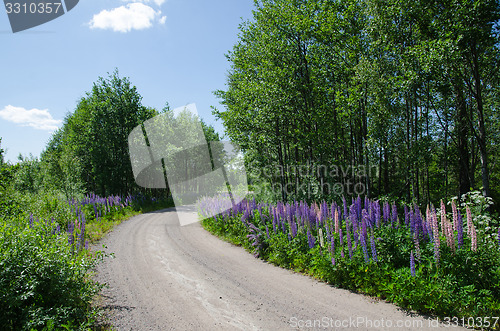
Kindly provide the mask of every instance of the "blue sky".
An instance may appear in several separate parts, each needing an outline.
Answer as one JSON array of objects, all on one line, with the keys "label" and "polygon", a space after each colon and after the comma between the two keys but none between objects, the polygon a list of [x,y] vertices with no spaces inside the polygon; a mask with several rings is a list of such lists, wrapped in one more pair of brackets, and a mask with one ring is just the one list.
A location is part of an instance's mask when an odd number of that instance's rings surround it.
[{"label": "blue sky", "polygon": [[254,0],[81,0],[75,8],[59,18],[34,28],[13,34],[4,8],[0,6],[0,38],[2,43],[0,60],[0,135],[7,160],[15,162],[19,154],[39,156],[55,128],[60,126],[66,114],[74,110],[78,100],[90,89],[99,76],[105,77],[117,67],[121,76],[129,77],[142,96],[144,105],[161,109],[167,101],[173,109],[194,102],[200,116],[222,134],[223,128],[220,122],[215,122],[210,106],[220,107],[219,100],[213,96],[212,91],[225,88],[227,74],[230,64],[224,56],[237,41],[238,25],[244,20],[251,18]]}]

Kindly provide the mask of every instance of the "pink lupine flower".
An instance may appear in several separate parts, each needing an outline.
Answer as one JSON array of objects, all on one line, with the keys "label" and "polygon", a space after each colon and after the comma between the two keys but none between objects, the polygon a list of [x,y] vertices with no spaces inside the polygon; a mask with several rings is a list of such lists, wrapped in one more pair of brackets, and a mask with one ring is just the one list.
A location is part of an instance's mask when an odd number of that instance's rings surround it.
[{"label": "pink lupine flower", "polygon": [[447,245],[451,248],[454,253],[455,251],[455,241],[453,225],[451,222],[447,221],[446,222],[445,224],[446,230]]},{"label": "pink lupine flower", "polygon": [[457,208],[455,202],[455,200],[452,200],[451,206],[452,205],[453,223],[453,231],[456,231],[457,227],[458,219],[458,213]]},{"label": "pink lupine flower", "polygon": [[471,250],[473,251],[477,251],[477,235],[475,227],[473,223],[471,223]]},{"label": "pink lupine flower", "polygon": [[469,237],[472,237],[472,233],[471,230],[473,226],[471,210],[470,210],[469,206],[466,207],[467,221],[467,233]]},{"label": "pink lupine flower", "polygon": [[434,251],[435,259],[436,263],[439,263],[440,249],[440,245],[439,230],[436,212],[434,208],[430,214],[431,220],[431,224],[434,242]]},{"label": "pink lupine flower", "polygon": [[445,230],[446,214],[446,210],[445,205],[442,199],[441,201],[441,210],[440,208],[441,214],[441,232],[445,234]]}]

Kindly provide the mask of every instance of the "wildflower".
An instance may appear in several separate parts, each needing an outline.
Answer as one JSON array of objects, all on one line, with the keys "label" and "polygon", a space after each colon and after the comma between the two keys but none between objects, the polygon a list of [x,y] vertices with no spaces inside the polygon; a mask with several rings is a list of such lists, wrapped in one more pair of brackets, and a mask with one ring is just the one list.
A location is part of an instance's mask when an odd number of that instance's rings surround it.
[{"label": "wildflower", "polygon": [[367,264],[369,261],[369,257],[366,243],[366,239],[365,236],[361,236],[361,243],[364,255],[365,261]]},{"label": "wildflower", "polygon": [[477,251],[477,235],[475,227],[473,223],[471,223],[471,250],[473,251]]},{"label": "wildflower", "polygon": [[420,261],[420,249],[418,235],[416,232],[414,235],[414,240],[416,256],[418,261]]},{"label": "wildflower", "polygon": [[398,220],[397,207],[395,203],[392,206],[392,222],[393,226],[395,224],[397,228],[398,226]]},{"label": "wildflower", "polygon": [[467,223],[467,233],[470,238],[472,235],[471,229],[472,229],[473,224],[471,211],[469,207],[469,206],[466,207]]},{"label": "wildflower", "polygon": [[434,250],[434,255],[436,263],[437,264],[439,263],[440,251],[440,245],[439,230],[437,222],[437,217],[436,212],[434,208],[433,207],[430,213],[431,227],[433,236]]},{"label": "wildflower", "polygon": [[458,248],[460,249],[463,245],[463,221],[460,212],[458,212],[457,215],[457,234]]},{"label": "wildflower", "polygon": [[453,199],[451,204],[452,206],[453,224],[453,230],[456,231],[458,226],[458,211],[455,203],[455,199],[454,201]]},{"label": "wildflower", "polygon": [[445,229],[446,215],[445,205],[442,199],[441,202],[441,232],[445,234],[446,235]]},{"label": "wildflower", "polygon": [[318,235],[320,242],[320,246],[323,247],[324,247],[324,241],[322,228],[319,228],[318,231]]},{"label": "wildflower", "polygon": [[383,213],[384,223],[387,223],[389,219],[390,215],[390,207],[388,202],[384,202],[383,209]]},{"label": "wildflower", "polygon": [[315,239],[312,235],[309,229],[308,228],[307,232],[309,248],[312,249],[315,245]]},{"label": "wildflower", "polygon": [[339,213],[337,209],[335,209],[334,215],[335,229],[335,233],[339,233],[340,224],[339,223]]},{"label": "wildflower", "polygon": [[348,244],[349,256],[351,259],[353,254],[352,249],[352,244],[351,240],[350,233],[348,230],[346,234]]},{"label": "wildflower", "polygon": [[375,242],[373,234],[373,232],[372,231],[371,239],[371,243],[372,257],[375,262],[378,262],[377,254],[376,249]]},{"label": "wildflower", "polygon": [[414,256],[413,251],[411,251],[410,260],[410,264],[411,274],[414,278],[416,274],[415,267],[415,260]]}]

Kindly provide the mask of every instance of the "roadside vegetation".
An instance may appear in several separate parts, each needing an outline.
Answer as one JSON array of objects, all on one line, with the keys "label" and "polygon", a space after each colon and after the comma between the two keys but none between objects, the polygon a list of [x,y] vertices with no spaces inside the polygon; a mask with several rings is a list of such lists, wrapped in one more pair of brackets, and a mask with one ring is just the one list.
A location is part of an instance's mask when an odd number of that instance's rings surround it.
[{"label": "roadside vegetation", "polygon": [[[227,211],[202,221],[208,230],[274,264],[309,274],[337,286],[379,297],[409,309],[438,316],[457,316],[466,325],[481,328],[472,318],[500,315],[499,213],[500,209],[500,28],[500,7],[497,0],[402,1],[392,0],[256,0],[252,19],[242,23],[236,44],[227,55],[230,64],[226,89],[214,91],[223,106],[212,111],[222,121],[228,139],[240,147],[250,189],[257,200],[246,200]],[[40,157],[19,155],[17,162],[7,162],[0,147],[0,326],[14,330],[92,329],[100,312],[92,307],[92,300],[102,285],[94,282],[91,273],[104,254],[87,249],[121,221],[136,214],[173,205],[170,190],[143,189],[135,183],[128,147],[128,134],[145,121],[163,113],[178,130],[201,120],[186,113],[176,118],[167,103],[162,110],[144,106],[137,88],[115,70],[105,78],[99,77],[51,137]],[[214,129],[201,121],[206,141],[221,141]],[[199,166],[196,158],[186,159],[186,175]],[[205,200],[202,214],[219,203],[215,200]],[[168,145],[165,150],[178,153],[180,146]],[[212,168],[219,164],[211,154]]]},{"label": "roadside vegetation", "polygon": [[[305,273],[335,286],[378,297],[394,303],[406,309],[443,318],[452,316],[465,326],[471,327],[499,329],[498,321],[494,318],[500,314],[500,227],[497,221],[490,218],[485,210],[491,202],[482,198],[478,191],[463,197],[464,204],[458,206],[455,198],[447,207],[443,201],[437,208],[431,205],[424,210],[415,205],[398,205],[385,201],[356,198],[349,203],[345,200],[339,204],[295,202],[274,204],[245,200],[219,215],[204,219],[202,223],[207,230],[234,244],[242,246],[257,257],[282,267]],[[202,203],[200,215],[212,215],[211,211],[220,208],[222,201],[216,198],[207,198]],[[484,321],[482,317],[488,317],[489,325]]]},{"label": "roadside vegetation", "polygon": [[[137,214],[174,206],[168,190],[143,189],[136,185],[131,170],[127,144],[128,131],[145,120],[161,112],[140,105],[141,98],[136,89],[126,78],[120,78],[117,71],[105,78],[99,78],[89,93],[79,101],[75,111],[67,115],[62,127],[54,133],[40,158],[20,155],[16,164],[4,160],[4,150],[0,148],[0,324],[2,329],[13,330],[86,330],[96,327],[101,312],[92,302],[103,285],[94,281],[93,274],[96,266],[105,256],[99,249],[97,242],[117,224]],[[167,106],[162,112],[170,111]],[[92,250],[93,244],[98,249]]]}]

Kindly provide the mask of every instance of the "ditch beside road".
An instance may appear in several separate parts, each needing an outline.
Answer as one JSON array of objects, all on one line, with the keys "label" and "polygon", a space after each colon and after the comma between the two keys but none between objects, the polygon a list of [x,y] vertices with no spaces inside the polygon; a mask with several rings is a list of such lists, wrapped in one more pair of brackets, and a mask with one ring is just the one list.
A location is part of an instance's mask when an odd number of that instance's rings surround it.
[{"label": "ditch beside road", "polygon": [[[254,257],[243,249],[220,240],[206,231],[197,223],[180,227],[175,207],[164,210],[135,216],[117,226],[95,249],[102,249],[102,245],[106,246],[105,252],[114,254],[114,258],[108,258],[99,266],[96,279],[109,285],[102,292],[99,304],[105,308],[110,322],[116,330],[288,330],[292,329],[357,330],[434,330],[445,327],[433,319],[413,315],[385,302],[337,288],[291,271],[276,267]],[[185,217],[197,217],[196,213],[188,208],[177,210]],[[465,328],[447,327],[456,330]]]}]

